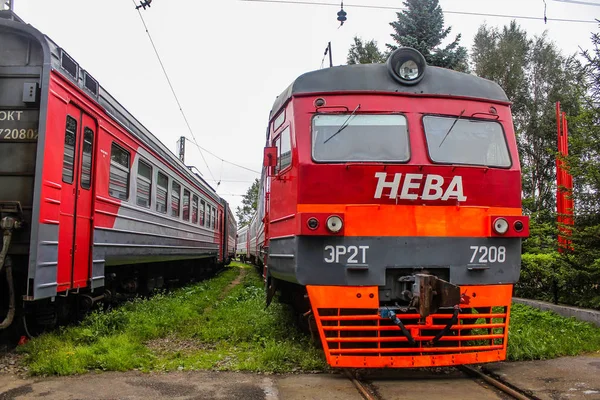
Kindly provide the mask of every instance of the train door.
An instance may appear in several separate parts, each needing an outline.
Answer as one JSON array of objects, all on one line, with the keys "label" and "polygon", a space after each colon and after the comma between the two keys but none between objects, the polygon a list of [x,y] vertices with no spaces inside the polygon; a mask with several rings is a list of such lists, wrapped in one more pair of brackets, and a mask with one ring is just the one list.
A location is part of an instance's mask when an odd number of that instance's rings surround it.
[{"label": "train door", "polygon": [[69,103],[66,121],[62,175],[62,185],[61,208],[59,220],[59,261],[57,279],[59,292],[71,288],[79,288],[87,286],[90,275],[91,261],[92,228],[93,182],[93,162],[97,125],[95,120],[73,105]]}]

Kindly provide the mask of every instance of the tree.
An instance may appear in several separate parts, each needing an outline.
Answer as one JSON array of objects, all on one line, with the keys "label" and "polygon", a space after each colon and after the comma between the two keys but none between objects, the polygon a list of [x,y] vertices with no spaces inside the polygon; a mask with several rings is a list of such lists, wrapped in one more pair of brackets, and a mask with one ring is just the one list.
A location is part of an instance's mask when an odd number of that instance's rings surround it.
[{"label": "tree", "polygon": [[354,44],[350,47],[347,58],[347,63],[351,65],[356,64],[383,63],[386,61],[386,56],[378,48],[376,40],[370,40],[364,43],[361,38],[354,36]]},{"label": "tree", "polygon": [[407,10],[397,13],[398,20],[390,23],[394,30],[392,37],[395,43],[386,45],[391,52],[399,47],[412,47],[422,53],[428,64],[461,71],[468,71],[468,54],[466,48],[460,45],[461,34],[458,34],[452,42],[444,47],[441,47],[442,41],[451,33],[451,27],[444,28],[444,18],[442,9],[439,4],[439,0],[407,0],[403,3]]},{"label": "tree", "polygon": [[528,38],[526,32],[513,21],[501,30],[482,25],[475,36],[472,54],[475,74],[494,81],[503,87],[509,98],[513,103],[512,112],[520,155],[523,179],[524,208],[533,216],[541,221],[550,221],[554,218],[555,200],[556,127],[555,108],[556,101],[560,101],[568,115],[578,115],[580,108],[580,101],[582,94],[582,82],[580,65],[574,57],[565,57],[545,35]]},{"label": "tree", "polygon": [[573,121],[569,121],[570,125],[575,125],[578,134],[570,138],[570,156],[568,161],[574,180],[574,188],[576,207],[578,211],[579,220],[584,219],[587,224],[600,224],[600,34],[594,32],[591,37],[593,47],[592,51],[585,51],[581,53],[586,63],[584,72],[587,85],[589,89],[583,103],[583,111]]},{"label": "tree", "polygon": [[238,206],[236,210],[236,214],[238,221],[238,227],[242,227],[249,224],[250,221],[254,215],[257,211],[258,198],[259,194],[259,179],[255,179],[255,180],[252,184],[248,189],[246,193],[242,198],[242,207]]}]

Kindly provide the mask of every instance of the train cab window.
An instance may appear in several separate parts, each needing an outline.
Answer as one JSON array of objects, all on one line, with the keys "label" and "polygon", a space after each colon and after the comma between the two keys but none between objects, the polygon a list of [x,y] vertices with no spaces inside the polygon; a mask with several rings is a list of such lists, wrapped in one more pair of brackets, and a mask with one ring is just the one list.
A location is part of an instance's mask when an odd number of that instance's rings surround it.
[{"label": "train cab window", "polygon": [[350,161],[361,162],[407,162],[410,157],[410,152],[406,117],[399,114],[351,114],[347,115],[339,114],[318,114],[312,120],[312,155],[314,160],[318,162],[346,162]]},{"label": "train cab window", "polygon": [[186,189],[184,189],[183,196],[183,220],[188,221],[189,221],[190,217],[190,191]]},{"label": "train cab window", "polygon": [[138,162],[137,191],[136,194],[136,201],[137,205],[147,208],[150,208],[151,204],[152,172],[152,167],[144,161],[140,160]]},{"label": "train cab window", "polygon": [[89,190],[91,186],[92,162],[93,147],[94,139],[94,133],[91,128],[86,127],[84,130],[83,145],[82,159],[81,180],[81,187],[86,190]]},{"label": "train cab window", "polygon": [[63,166],[62,179],[64,183],[73,184],[74,175],[74,168],[75,150],[76,142],[77,122],[72,116],[67,116],[66,122],[66,126],[64,146],[64,151]]},{"label": "train cab window", "polygon": [[278,151],[278,156],[276,170],[276,174],[288,167],[291,163],[291,145],[290,130],[289,126],[284,130],[283,130],[279,136],[275,139],[274,144]]},{"label": "train cab window", "polygon": [[127,200],[129,197],[129,186],[130,164],[130,153],[115,143],[113,143],[111,147],[111,158],[109,184],[109,195],[120,200]]},{"label": "train cab window", "polygon": [[511,160],[505,136],[501,124],[495,121],[452,117],[434,116],[423,116],[423,123],[426,136],[429,155],[432,161],[438,163],[478,165],[493,167],[502,167],[506,168],[511,166]]},{"label": "train cab window", "polygon": [[200,220],[199,222],[201,226],[205,226],[206,222],[205,221],[206,204],[204,200],[200,200]]},{"label": "train cab window", "polygon": [[174,181],[172,182],[171,209],[171,216],[175,217],[179,217],[180,215],[180,201],[181,185]]},{"label": "train cab window", "polygon": [[192,213],[191,212],[192,221],[190,221],[194,224],[197,224],[198,222],[198,197],[195,195],[193,195],[192,200],[192,209],[191,207]]},{"label": "train cab window", "polygon": [[167,204],[168,182],[168,178],[164,173],[158,172],[157,180],[156,199],[156,211],[165,214],[167,213]]}]

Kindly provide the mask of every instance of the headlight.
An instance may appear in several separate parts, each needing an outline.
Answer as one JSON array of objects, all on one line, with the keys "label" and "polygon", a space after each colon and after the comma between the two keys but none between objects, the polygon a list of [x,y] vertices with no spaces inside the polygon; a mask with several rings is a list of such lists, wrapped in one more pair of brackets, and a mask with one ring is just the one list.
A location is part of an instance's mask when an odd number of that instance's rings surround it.
[{"label": "headlight", "polygon": [[338,233],[342,228],[343,224],[342,219],[338,216],[332,216],[327,219],[327,229],[333,233]]},{"label": "headlight", "polygon": [[524,228],[524,225],[522,221],[518,220],[514,223],[514,229],[518,232],[522,232]]},{"label": "headlight", "polygon": [[505,218],[498,218],[493,222],[493,227],[494,231],[498,234],[504,234],[508,231],[509,225]]},{"label": "headlight", "polygon": [[318,228],[319,224],[318,220],[316,218],[312,217],[307,221],[308,228],[312,230],[316,230]]},{"label": "headlight", "polygon": [[388,70],[394,79],[404,85],[413,85],[418,83],[423,78],[426,67],[426,61],[422,54],[413,48],[404,47],[396,50],[390,55],[387,61]]}]

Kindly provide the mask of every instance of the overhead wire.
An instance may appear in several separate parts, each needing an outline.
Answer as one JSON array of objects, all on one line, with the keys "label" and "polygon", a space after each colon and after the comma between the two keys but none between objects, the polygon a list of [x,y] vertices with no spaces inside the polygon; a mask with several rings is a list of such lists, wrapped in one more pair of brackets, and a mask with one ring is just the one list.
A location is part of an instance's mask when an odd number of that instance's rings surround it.
[{"label": "overhead wire", "polygon": [[[481,16],[531,20],[537,20],[544,21],[544,17],[539,17],[519,15],[486,13],[462,11],[443,10],[444,14],[450,14],[474,16]],[[325,3],[306,1],[276,0],[237,0],[243,2],[252,2],[261,3],[297,5],[325,6],[329,7],[334,6],[340,6],[336,3]],[[406,7],[383,6],[360,4],[345,4],[345,7],[349,7],[369,9],[374,9],[400,11],[405,11]],[[597,24],[597,20],[582,20],[558,18],[547,18],[547,21],[579,23],[590,23]],[[557,1],[573,2],[575,1],[558,0],[554,0]]]},{"label": "overhead wire", "polygon": [[[203,151],[208,153],[219,159],[224,163],[228,163],[237,167],[245,169],[252,172],[260,174],[259,172],[228,161],[207,150],[199,145],[189,122],[177,95],[155,44],[150,33],[142,14],[141,10],[137,9],[138,13],[155,53],[169,86],[189,131],[192,137],[192,140],[186,137],[186,139],[195,145],[199,151],[202,159],[213,181],[219,183],[221,182],[216,180],[204,156]],[[132,0],[133,4],[136,6],[135,0]]]},{"label": "overhead wire", "polygon": [[[224,159],[213,153],[205,148],[200,146],[196,143],[196,146],[200,149],[218,159],[223,162],[237,167],[257,174],[261,174],[261,172],[235,163]],[[190,139],[186,137],[186,141],[187,140],[193,143]]]},{"label": "overhead wire", "polygon": [[552,1],[559,2],[574,4],[583,5],[596,6],[600,6],[600,3],[593,3],[585,1],[573,0],[554,0]]}]

